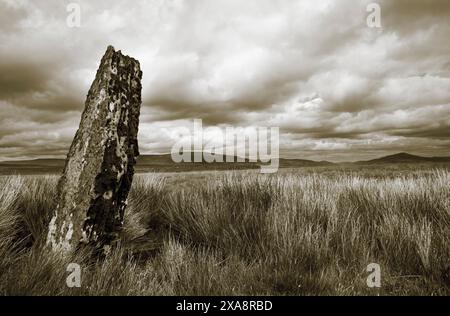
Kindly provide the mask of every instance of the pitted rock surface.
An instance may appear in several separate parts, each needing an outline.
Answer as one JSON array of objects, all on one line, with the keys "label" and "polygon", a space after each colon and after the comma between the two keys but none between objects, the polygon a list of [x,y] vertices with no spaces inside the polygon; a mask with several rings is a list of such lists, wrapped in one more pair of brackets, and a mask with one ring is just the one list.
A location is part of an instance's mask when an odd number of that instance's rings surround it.
[{"label": "pitted rock surface", "polygon": [[136,158],[139,154],[137,138],[141,100],[141,81],[142,75],[139,62],[131,57],[125,56],[110,45],[102,59],[94,81],[88,93],[79,128],[68,153],[63,174],[58,183],[57,198],[58,203],[49,226],[47,241],[54,251],[71,252],[81,244],[91,244],[101,249],[110,245],[117,238],[123,223],[128,193],[132,183]]}]

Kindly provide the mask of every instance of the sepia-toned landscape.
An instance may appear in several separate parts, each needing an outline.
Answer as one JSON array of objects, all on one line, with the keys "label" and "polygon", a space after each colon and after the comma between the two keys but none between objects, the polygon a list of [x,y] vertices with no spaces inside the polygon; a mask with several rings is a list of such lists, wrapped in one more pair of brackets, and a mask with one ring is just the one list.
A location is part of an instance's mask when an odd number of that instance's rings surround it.
[{"label": "sepia-toned landscape", "polygon": [[[421,296],[450,296],[450,2],[446,0],[244,0],[80,0],[62,1],[0,0],[0,296],[109,296],[157,296],[142,302],[153,312],[160,305],[167,311],[272,311],[282,315],[281,308],[304,309],[299,297],[328,296]],[[114,300],[99,305],[104,315],[107,307],[124,307],[128,315],[137,304]],[[336,306],[321,299],[313,302],[316,313],[323,306]],[[44,307],[61,315],[66,310],[49,303]],[[92,311],[86,304],[73,301],[63,307],[77,306]],[[380,301],[371,301],[366,306],[386,306]],[[339,300],[348,310],[350,303]]]},{"label": "sepia-toned landscape", "polygon": [[[95,261],[86,253],[78,253],[73,257],[62,258],[44,247],[50,212],[55,206],[55,188],[58,177],[54,175],[13,175],[1,177],[0,210],[0,293],[7,295],[388,295],[448,295],[450,287],[450,165],[416,164],[373,162],[362,166],[323,166],[281,169],[276,175],[261,175],[256,170],[204,171],[140,174],[136,175],[131,192],[120,243],[106,259]],[[67,276],[66,267],[69,262],[78,262],[84,267],[83,288],[67,288],[65,281]],[[366,287],[367,265],[373,262],[382,266],[382,287],[376,290]]]}]

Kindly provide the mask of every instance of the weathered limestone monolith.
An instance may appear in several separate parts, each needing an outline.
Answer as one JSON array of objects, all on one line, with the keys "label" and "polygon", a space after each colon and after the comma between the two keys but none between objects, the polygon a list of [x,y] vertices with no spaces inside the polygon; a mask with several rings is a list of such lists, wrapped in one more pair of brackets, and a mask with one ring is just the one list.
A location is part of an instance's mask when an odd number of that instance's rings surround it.
[{"label": "weathered limestone monolith", "polygon": [[63,174],[59,181],[57,191],[57,206],[49,225],[47,243],[54,251],[71,252],[81,245],[88,244],[102,250],[116,240],[123,223],[128,193],[132,183],[136,158],[139,154],[137,137],[141,100],[141,80],[142,74],[138,60],[121,54],[110,45],[102,59],[94,81],[88,93],[79,128],[68,153]]}]

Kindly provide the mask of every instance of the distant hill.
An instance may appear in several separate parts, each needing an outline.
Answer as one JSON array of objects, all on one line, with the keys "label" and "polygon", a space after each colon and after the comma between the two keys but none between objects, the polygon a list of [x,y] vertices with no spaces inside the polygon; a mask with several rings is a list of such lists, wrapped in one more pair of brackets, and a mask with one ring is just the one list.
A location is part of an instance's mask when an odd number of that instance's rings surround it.
[{"label": "distant hill", "polygon": [[[226,156],[223,157],[223,162],[206,163],[205,161],[201,162],[186,162],[174,163],[170,154],[166,154],[162,155],[142,155],[137,158],[136,171],[139,172],[173,172],[192,171],[215,170],[255,169],[260,168],[258,163],[254,163],[247,160],[244,162],[236,162],[238,159],[232,157],[234,162],[226,162]],[[194,161],[193,153],[191,153],[191,161]]]},{"label": "distant hill", "polygon": [[336,164],[331,162],[325,161],[317,161],[301,159],[289,159],[281,158],[280,161],[280,167],[283,168],[310,167],[325,166],[329,166],[334,165]]},{"label": "distant hill", "polygon": [[[155,172],[174,172],[195,171],[218,170],[260,169],[260,163],[251,162],[247,161],[238,163],[236,157],[232,157],[235,162],[211,163],[204,162],[192,163],[185,162],[179,163],[173,162],[170,153],[163,155],[143,155],[138,157],[136,167],[136,173]],[[316,161],[301,159],[289,159],[281,158],[279,164],[279,168],[323,167],[337,165],[355,165],[400,164],[420,164],[443,163],[450,163],[450,157],[424,157],[413,155],[406,153],[399,153],[397,154],[366,161],[358,161],[353,163],[337,164],[326,161]],[[0,174],[43,174],[48,173],[53,174],[57,174],[61,173],[65,163],[65,159],[35,159],[33,160],[11,161],[0,162]],[[226,161],[226,156],[223,160]]]},{"label": "distant hill", "polygon": [[[254,169],[260,169],[261,162],[249,162],[247,158],[245,162],[238,162],[236,157],[228,158],[235,162],[226,162],[227,158],[225,155],[223,159],[225,162],[206,163],[208,162],[186,162],[174,163],[170,154],[163,155],[143,155],[138,157],[136,167],[136,172],[140,173],[149,172],[171,172],[194,171],[217,170],[231,170]],[[61,173],[65,163],[65,159],[36,159],[32,160],[10,161],[0,162],[0,174],[38,174],[47,173],[56,174]],[[280,159],[280,168],[293,168],[332,165],[330,162],[318,162],[309,160],[297,159]]]},{"label": "distant hill", "polygon": [[0,174],[30,174],[53,173],[60,173],[64,167],[65,159],[35,159],[33,160],[9,161],[0,162]]},{"label": "distant hill", "polygon": [[418,163],[450,163],[450,157],[426,157],[414,155],[407,153],[403,152],[371,160],[365,161],[359,161],[355,163],[360,164],[402,164],[409,163],[407,164]]}]

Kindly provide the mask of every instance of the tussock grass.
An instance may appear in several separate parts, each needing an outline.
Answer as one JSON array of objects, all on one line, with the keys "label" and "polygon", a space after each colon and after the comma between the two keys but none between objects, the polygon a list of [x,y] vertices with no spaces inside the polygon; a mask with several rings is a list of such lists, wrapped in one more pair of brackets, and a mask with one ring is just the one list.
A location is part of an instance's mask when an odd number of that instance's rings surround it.
[{"label": "tussock grass", "polygon": [[[0,294],[13,295],[257,295],[450,295],[450,172],[443,170],[428,171],[393,175],[379,170],[375,177],[364,172],[290,173],[266,175],[243,171],[206,174],[187,186],[176,187],[176,179],[160,175],[140,175],[135,178],[120,243],[105,260],[94,261],[85,253],[78,253],[67,259],[48,251],[44,246],[46,227],[54,206],[56,177],[0,177]],[[372,262],[380,264],[382,271],[382,288],[371,289],[366,286],[366,266]],[[71,261],[82,265],[82,288],[66,287],[67,266]]]}]

